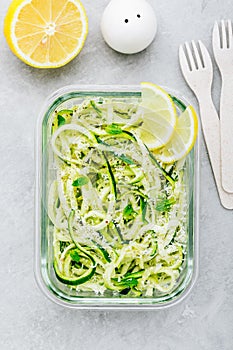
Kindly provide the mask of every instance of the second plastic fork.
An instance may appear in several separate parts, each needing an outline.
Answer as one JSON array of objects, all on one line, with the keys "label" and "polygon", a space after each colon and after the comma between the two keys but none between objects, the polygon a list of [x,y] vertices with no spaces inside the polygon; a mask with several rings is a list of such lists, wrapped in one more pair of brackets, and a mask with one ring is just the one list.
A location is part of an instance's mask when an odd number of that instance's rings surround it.
[{"label": "second plastic fork", "polygon": [[215,23],[213,33],[213,50],[217,64],[221,73],[222,81],[222,86],[220,104],[220,120],[221,142],[221,157],[222,179],[223,188],[229,193],[233,193],[233,48],[232,25],[230,20],[226,21],[221,21],[220,29],[217,22]]},{"label": "second plastic fork", "polygon": [[185,45],[185,49],[180,45],[179,56],[182,72],[188,84],[195,94],[199,102],[202,127],[207,147],[219,194],[220,199],[223,206],[228,209],[233,209],[233,195],[225,192],[222,186],[221,179],[220,161],[221,157],[220,144],[220,125],[218,115],[213,103],[211,95],[211,89],[213,77],[213,68],[210,56],[206,48],[200,40],[198,46],[194,41],[191,45],[187,43]]}]

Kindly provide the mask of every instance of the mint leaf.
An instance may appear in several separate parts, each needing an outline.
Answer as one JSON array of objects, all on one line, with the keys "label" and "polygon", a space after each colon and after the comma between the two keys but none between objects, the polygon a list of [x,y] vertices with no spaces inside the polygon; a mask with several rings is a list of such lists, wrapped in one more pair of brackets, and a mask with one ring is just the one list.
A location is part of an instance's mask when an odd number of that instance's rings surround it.
[{"label": "mint leaf", "polygon": [[166,199],[161,201],[157,203],[156,208],[157,211],[162,212],[168,212],[171,208],[171,207],[175,202],[175,201],[172,197],[170,200]]},{"label": "mint leaf", "polygon": [[70,256],[74,262],[75,261],[77,264],[80,260],[80,256],[76,250],[73,250],[70,254]]},{"label": "mint leaf", "polygon": [[76,179],[72,184],[72,186],[76,187],[80,187],[86,185],[88,182],[89,181],[87,177],[80,177]]},{"label": "mint leaf", "polygon": [[121,128],[116,124],[112,123],[114,124],[108,125],[105,129],[105,131],[109,134],[113,135],[120,134],[123,132]]},{"label": "mint leaf", "polygon": [[58,114],[57,118],[58,122],[58,127],[59,127],[65,124],[66,122],[66,120],[62,115]]},{"label": "mint leaf", "polygon": [[123,213],[123,218],[126,220],[130,220],[134,218],[137,214],[134,210],[131,204],[129,204],[124,208]]},{"label": "mint leaf", "polygon": [[117,284],[122,285],[129,287],[134,287],[138,285],[138,280],[135,278],[124,278]]}]

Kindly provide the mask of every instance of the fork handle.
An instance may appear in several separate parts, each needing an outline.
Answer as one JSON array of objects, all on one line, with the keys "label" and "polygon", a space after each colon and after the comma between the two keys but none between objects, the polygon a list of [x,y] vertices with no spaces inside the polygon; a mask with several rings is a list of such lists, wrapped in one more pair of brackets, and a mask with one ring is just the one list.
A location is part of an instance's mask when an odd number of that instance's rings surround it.
[{"label": "fork handle", "polygon": [[222,164],[221,168],[222,172],[222,185],[225,191],[230,192],[228,193],[233,193],[233,78],[232,74],[228,74],[227,76],[223,75],[222,78],[222,86],[220,104],[220,119],[221,141],[221,156]]},{"label": "fork handle", "polygon": [[220,166],[221,156],[220,133],[220,123],[216,109],[211,98],[210,93],[208,98],[207,95],[205,95],[198,99],[199,101],[201,119],[203,132],[207,148],[215,179],[221,203],[225,208],[229,209],[233,209],[233,195],[226,192],[223,188],[221,178],[221,170]]}]

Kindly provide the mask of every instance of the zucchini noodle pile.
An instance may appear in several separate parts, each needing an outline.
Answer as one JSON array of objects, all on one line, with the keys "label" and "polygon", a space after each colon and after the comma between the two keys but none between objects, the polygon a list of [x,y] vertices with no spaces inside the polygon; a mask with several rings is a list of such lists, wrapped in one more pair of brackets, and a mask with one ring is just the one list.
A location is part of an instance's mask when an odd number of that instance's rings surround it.
[{"label": "zucchini noodle pile", "polygon": [[57,280],[80,292],[93,292],[104,296],[109,290],[117,296],[130,297],[164,295],[170,293],[177,285],[186,263],[187,235],[187,217],[188,203],[184,175],[185,159],[168,166],[158,162],[155,155],[149,151],[137,134],[137,130],[142,123],[143,111],[138,100],[129,102],[121,100],[97,98],[92,100],[88,99],[71,109],[54,111],[50,126],[51,134],[52,157],[57,176],[50,186],[48,202],[48,213],[53,226],[54,269]]}]

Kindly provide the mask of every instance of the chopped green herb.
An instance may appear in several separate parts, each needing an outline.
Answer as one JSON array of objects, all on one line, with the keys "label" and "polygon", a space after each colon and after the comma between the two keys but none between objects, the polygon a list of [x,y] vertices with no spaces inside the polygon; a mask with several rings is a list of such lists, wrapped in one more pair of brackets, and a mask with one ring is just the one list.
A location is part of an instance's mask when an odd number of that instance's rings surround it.
[{"label": "chopped green herb", "polygon": [[70,256],[74,262],[75,261],[77,264],[80,260],[80,256],[77,251],[78,250],[73,250],[72,252],[71,250]]},{"label": "chopped green herb", "polygon": [[138,281],[137,279],[132,277],[133,278],[123,278],[119,283],[118,281],[118,285],[123,285],[129,287],[134,287],[138,285]]},{"label": "chopped green herb", "polygon": [[129,204],[124,208],[123,213],[123,218],[126,220],[130,220],[134,218],[137,214],[134,210],[131,204]]},{"label": "chopped green herb", "polygon": [[157,211],[162,212],[166,212],[170,210],[172,205],[176,202],[175,201],[172,197],[170,200],[166,199],[161,201],[157,203],[156,208]]},{"label": "chopped green herb", "polygon": [[86,185],[88,182],[89,181],[87,177],[80,177],[76,179],[72,184],[72,186],[76,187],[80,187]]},{"label": "chopped green herb", "polygon": [[112,123],[114,124],[108,125],[105,129],[105,131],[109,134],[113,135],[120,134],[123,132],[121,128],[120,129],[119,125]]},{"label": "chopped green herb", "polygon": [[58,114],[57,118],[58,122],[58,127],[59,127],[65,124],[66,122],[66,120],[62,115]]}]

